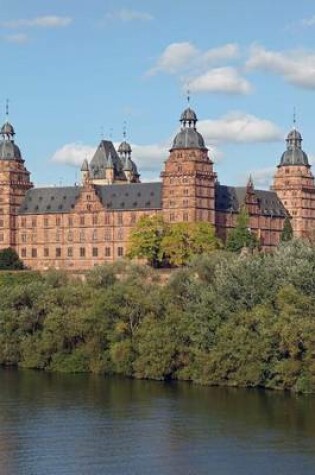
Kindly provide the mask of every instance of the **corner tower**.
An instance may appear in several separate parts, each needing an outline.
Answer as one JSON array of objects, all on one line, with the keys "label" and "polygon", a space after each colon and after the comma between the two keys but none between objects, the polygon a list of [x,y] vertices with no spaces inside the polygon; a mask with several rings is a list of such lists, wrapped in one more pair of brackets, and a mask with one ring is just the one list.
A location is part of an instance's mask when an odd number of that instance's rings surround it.
[{"label": "corner tower", "polygon": [[174,139],[170,154],[166,161],[164,170],[161,174],[162,180],[162,199],[163,215],[166,222],[199,221],[205,221],[215,224],[215,183],[216,175],[213,171],[213,163],[208,155],[208,150],[205,145],[202,135],[197,131],[196,124],[198,119],[195,112],[189,107],[182,114],[180,119],[181,125],[181,129]]},{"label": "corner tower", "polygon": [[18,210],[24,199],[27,190],[31,188],[30,175],[24,164],[19,147],[15,144],[14,140],[15,132],[13,127],[7,119],[0,131],[1,138],[0,143],[0,248],[15,247],[16,243],[17,223],[17,218]]},{"label": "corner tower", "polygon": [[302,150],[302,135],[294,128],[288,135],[286,140],[287,150],[283,153],[275,175],[272,188],[276,193],[291,216],[292,220],[292,226],[295,236],[300,237],[307,237],[315,225],[315,191],[314,178],[309,163],[307,154]]}]

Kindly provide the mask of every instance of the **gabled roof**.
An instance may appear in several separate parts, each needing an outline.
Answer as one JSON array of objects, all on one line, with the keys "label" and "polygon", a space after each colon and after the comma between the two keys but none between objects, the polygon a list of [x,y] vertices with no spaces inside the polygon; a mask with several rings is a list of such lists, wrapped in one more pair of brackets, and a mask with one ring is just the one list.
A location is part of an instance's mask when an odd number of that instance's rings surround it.
[{"label": "gabled roof", "polygon": [[[245,199],[246,193],[246,187],[235,187],[218,184],[216,185],[215,204],[216,211],[233,212],[238,212]],[[287,216],[288,214],[285,208],[275,192],[274,191],[260,190],[255,189],[254,192],[258,200],[258,204],[263,215],[274,216]]]}]

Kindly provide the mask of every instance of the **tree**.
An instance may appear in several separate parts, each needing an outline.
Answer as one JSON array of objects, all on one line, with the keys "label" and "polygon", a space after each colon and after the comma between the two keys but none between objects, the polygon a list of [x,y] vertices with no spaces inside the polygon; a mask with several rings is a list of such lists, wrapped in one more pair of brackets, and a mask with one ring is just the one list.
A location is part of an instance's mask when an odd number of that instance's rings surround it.
[{"label": "tree", "polygon": [[286,242],[292,240],[293,236],[293,229],[290,220],[291,219],[287,216],[284,221],[284,223],[280,238],[281,242]]},{"label": "tree", "polygon": [[240,211],[237,217],[236,224],[235,228],[230,231],[227,238],[226,245],[227,250],[234,252],[239,252],[245,247],[251,249],[258,248],[259,244],[257,237],[251,231],[249,227],[249,216],[247,210],[243,207]]},{"label": "tree", "polygon": [[170,263],[177,266],[187,264],[195,254],[209,253],[221,247],[220,241],[216,238],[214,228],[210,223],[204,222],[197,222],[189,223],[179,222],[181,223],[176,223],[169,227],[164,236],[161,243],[161,253],[168,259]]},{"label": "tree", "polygon": [[130,233],[128,246],[127,257],[132,259],[136,257],[147,259],[152,266],[158,266],[160,262],[160,250],[161,242],[165,233],[165,225],[161,216],[156,215],[154,216],[145,216],[141,217],[134,228]]},{"label": "tree", "polygon": [[24,264],[23,263],[14,249],[10,248],[6,248],[0,251],[0,270],[19,270],[24,268]]}]

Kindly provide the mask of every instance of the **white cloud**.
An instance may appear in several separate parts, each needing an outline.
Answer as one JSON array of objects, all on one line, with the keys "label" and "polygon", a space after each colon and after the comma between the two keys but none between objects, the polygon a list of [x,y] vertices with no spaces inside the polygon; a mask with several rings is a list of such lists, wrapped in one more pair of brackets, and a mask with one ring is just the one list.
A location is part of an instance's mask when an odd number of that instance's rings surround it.
[{"label": "white cloud", "polygon": [[90,160],[95,152],[96,148],[97,147],[93,147],[79,143],[70,143],[63,146],[54,153],[51,160],[55,162],[76,166],[80,167],[84,159],[86,158]]},{"label": "white cloud", "polygon": [[246,143],[269,142],[277,141],[282,139],[283,134],[279,127],[270,121],[240,112],[233,112],[216,120],[203,120],[199,121],[198,129],[203,136],[206,142],[211,143]]},{"label": "white cloud", "polygon": [[238,69],[232,66],[218,67],[213,67],[218,64],[230,60],[234,60],[239,57],[240,53],[238,44],[230,43],[203,51],[198,49],[195,45],[190,42],[180,42],[168,45],[157,60],[155,65],[147,72],[147,76],[151,76],[161,72],[168,74],[177,75],[183,84],[185,89],[188,89],[194,92],[219,92],[233,94],[247,94],[252,91],[252,87],[249,81],[242,77]]},{"label": "white cloud", "polygon": [[3,37],[6,42],[20,44],[24,44],[28,42],[29,41],[29,37],[26,34],[22,33],[18,33],[16,34],[6,35]]},{"label": "white cloud", "polygon": [[240,76],[239,72],[234,67],[224,67],[212,69],[201,75],[196,77],[189,81],[189,87],[192,92],[221,92],[233,94],[249,94],[252,90],[252,86],[247,80]]},{"label": "white cloud", "polygon": [[261,70],[280,75],[286,81],[291,84],[308,89],[315,89],[315,52],[295,51],[281,52],[269,51],[260,46],[253,46],[251,49],[250,57],[246,64],[247,68],[251,70]]},{"label": "white cloud", "polygon": [[148,74],[151,75],[161,72],[172,74],[178,73],[182,71],[189,71],[194,74],[197,72],[203,71],[211,65],[219,63],[226,60],[238,58],[239,52],[239,47],[235,44],[228,44],[215,48],[204,51],[199,50],[196,46],[189,42],[182,42],[178,43],[173,43],[167,46],[158,59],[154,67],[149,70]]},{"label": "white cloud", "polygon": [[260,170],[255,170],[251,172],[255,188],[268,188],[272,185],[274,174],[275,176],[276,168],[274,167],[266,167],[268,168],[258,169]]},{"label": "white cloud", "polygon": [[73,20],[69,17],[64,17],[53,15],[46,16],[36,17],[32,19],[21,19],[4,22],[0,23],[1,27],[6,28],[12,29],[24,27],[35,27],[50,28],[65,27],[69,25]]},{"label": "white cloud", "polygon": [[120,10],[109,12],[106,15],[106,19],[109,20],[116,20],[124,22],[141,21],[150,21],[154,19],[154,17],[150,14],[146,12],[124,9],[120,9]]},{"label": "white cloud", "polygon": [[164,72],[174,74],[180,71],[186,67],[199,53],[195,46],[188,42],[183,42],[181,43],[174,43],[168,46],[164,51],[153,68],[148,71],[148,74],[151,75],[155,74],[159,72]]}]

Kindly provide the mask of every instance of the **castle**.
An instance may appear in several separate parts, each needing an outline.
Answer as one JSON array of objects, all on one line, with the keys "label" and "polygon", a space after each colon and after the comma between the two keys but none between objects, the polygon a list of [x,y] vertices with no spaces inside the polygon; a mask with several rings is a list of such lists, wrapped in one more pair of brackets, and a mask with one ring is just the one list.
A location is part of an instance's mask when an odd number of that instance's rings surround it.
[{"label": "castle", "polygon": [[308,236],[315,227],[315,191],[314,180],[306,153],[302,149],[302,137],[294,127],[286,139],[286,147],[276,171],[271,191],[256,190],[250,178],[245,188],[220,185],[202,135],[197,130],[197,116],[189,106],[180,116],[181,128],[175,137],[161,175],[161,182],[141,183],[130,145],[124,140],[116,151],[112,141],[102,140],[90,162],[84,160],[81,169],[82,182],[80,186],[34,188],[19,148],[14,142],[15,130],[7,119],[1,130],[0,153],[0,248],[13,247],[29,268],[43,270],[51,267],[73,270],[82,270],[121,258],[125,255],[130,231],[141,216],[160,214],[167,223],[205,221],[213,224],[219,237],[225,241],[228,232],[235,226],[238,213],[245,206],[249,215],[249,228],[259,239],[262,249],[267,251],[278,245],[285,220],[289,215],[295,236]]}]

